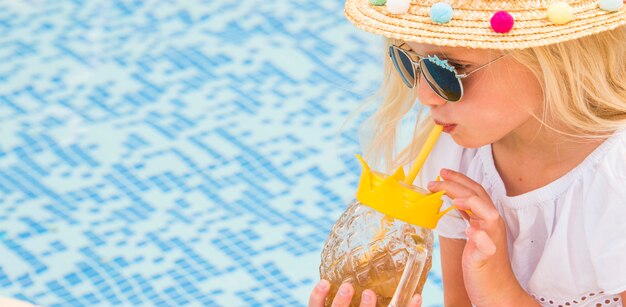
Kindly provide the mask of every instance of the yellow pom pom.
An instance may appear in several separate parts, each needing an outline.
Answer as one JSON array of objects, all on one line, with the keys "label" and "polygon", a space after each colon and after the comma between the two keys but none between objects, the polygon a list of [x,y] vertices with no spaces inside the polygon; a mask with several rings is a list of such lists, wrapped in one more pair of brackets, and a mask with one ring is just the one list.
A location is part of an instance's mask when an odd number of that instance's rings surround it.
[{"label": "yellow pom pom", "polygon": [[563,24],[567,23],[573,19],[574,15],[574,10],[568,3],[564,2],[558,2],[553,4],[548,8],[547,13],[548,19],[552,22],[556,24]]}]

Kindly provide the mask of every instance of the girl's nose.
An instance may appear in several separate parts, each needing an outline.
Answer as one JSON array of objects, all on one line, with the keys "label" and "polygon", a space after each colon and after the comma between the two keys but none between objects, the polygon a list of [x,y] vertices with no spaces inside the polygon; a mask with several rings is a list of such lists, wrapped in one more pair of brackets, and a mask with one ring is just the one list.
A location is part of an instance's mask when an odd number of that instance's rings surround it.
[{"label": "girl's nose", "polygon": [[424,105],[428,107],[434,107],[444,105],[448,102],[443,99],[434,92],[423,78],[420,78],[417,86],[418,96],[418,100]]}]

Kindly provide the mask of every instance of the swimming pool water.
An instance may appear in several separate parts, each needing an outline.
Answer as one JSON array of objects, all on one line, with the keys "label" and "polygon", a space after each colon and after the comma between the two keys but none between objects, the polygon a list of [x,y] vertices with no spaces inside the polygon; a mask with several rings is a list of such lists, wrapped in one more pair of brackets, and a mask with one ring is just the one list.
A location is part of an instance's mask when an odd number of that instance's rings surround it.
[{"label": "swimming pool water", "polygon": [[[0,248],[0,294],[48,306],[303,306],[318,277],[319,254],[329,229],[353,197],[360,168],[354,156],[359,150],[357,127],[361,117],[342,125],[351,112],[378,88],[384,51],[379,38],[356,29],[343,18],[342,0],[239,1],[32,1],[0,2]],[[442,305],[439,263],[436,257],[425,294],[426,306]]]}]

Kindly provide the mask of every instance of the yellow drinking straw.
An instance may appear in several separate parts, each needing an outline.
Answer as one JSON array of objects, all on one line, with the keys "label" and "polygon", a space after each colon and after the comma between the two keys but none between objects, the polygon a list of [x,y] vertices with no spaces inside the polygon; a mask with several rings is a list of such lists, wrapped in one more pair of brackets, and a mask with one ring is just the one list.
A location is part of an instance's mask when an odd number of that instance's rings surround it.
[{"label": "yellow drinking straw", "polygon": [[[414,164],[411,168],[409,173],[405,179],[404,184],[411,185],[420,170],[435,144],[439,137],[444,127],[440,125],[436,125],[431,131]],[[451,210],[456,208],[456,206],[452,206],[447,209],[443,212],[448,212]],[[471,217],[473,213],[468,209],[462,211],[466,212]],[[440,181],[440,177],[438,176],[436,181]]]},{"label": "yellow drinking straw", "polygon": [[439,125],[435,125],[435,126],[431,131],[424,145],[420,151],[414,163],[406,177],[404,183],[410,186],[413,182],[424,163],[431,151],[443,130],[443,126]]}]

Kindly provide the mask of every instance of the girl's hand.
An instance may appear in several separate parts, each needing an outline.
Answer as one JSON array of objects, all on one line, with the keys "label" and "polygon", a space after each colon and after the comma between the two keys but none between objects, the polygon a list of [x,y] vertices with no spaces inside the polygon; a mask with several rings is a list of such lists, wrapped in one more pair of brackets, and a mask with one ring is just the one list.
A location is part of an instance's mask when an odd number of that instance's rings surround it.
[{"label": "girl's hand", "polygon": [[[329,292],[330,288],[329,282],[325,280],[321,280],[313,290],[310,296],[308,306],[311,307],[324,307],[325,299]],[[332,307],[342,307],[349,306],[353,295],[354,295],[354,288],[349,284],[344,282],[340,287],[332,303]],[[360,307],[372,307],[376,306],[376,296],[374,292],[370,290],[363,291]],[[421,295],[415,295],[411,300],[408,307],[421,307]]]},{"label": "girl's hand", "polygon": [[446,195],[453,199],[453,203],[470,224],[466,231],[468,239],[463,252],[462,261],[463,277],[467,293],[472,303],[478,306],[514,306],[518,304],[515,300],[523,296],[528,296],[518,282],[513,272],[509,259],[505,225],[490,197],[482,186],[463,174],[450,170],[442,169],[440,173],[444,181],[430,182],[428,187],[431,192],[446,191]]}]

